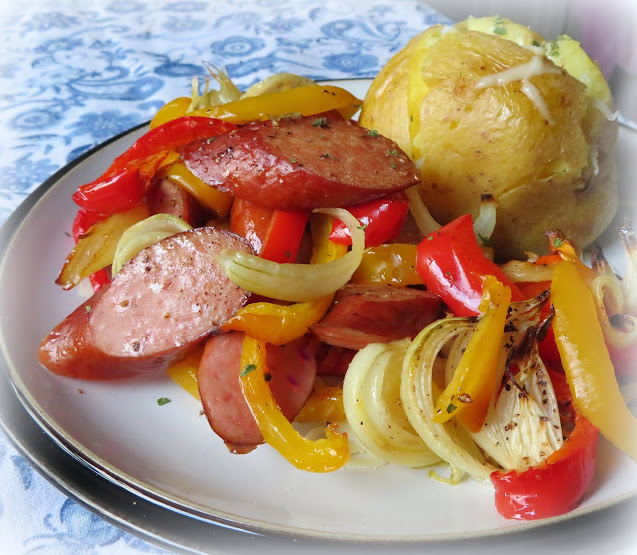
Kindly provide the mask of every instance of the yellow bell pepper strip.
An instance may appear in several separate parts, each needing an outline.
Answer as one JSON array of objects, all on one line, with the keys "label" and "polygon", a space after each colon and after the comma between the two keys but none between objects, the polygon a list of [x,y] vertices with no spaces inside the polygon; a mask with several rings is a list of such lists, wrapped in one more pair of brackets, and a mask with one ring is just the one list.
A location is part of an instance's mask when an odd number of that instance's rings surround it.
[{"label": "yellow bell pepper strip", "polygon": [[108,266],[112,263],[117,245],[123,233],[133,225],[149,216],[147,205],[142,204],[125,212],[114,214],[98,222],[79,238],[78,242],[65,261],[62,269],[55,282],[66,290],[73,288],[83,279]]},{"label": "yellow bell pepper strip", "polygon": [[574,407],[610,441],[637,461],[637,420],[627,407],[622,397],[613,366],[597,316],[594,301],[589,286],[579,272],[576,263],[563,261],[556,266],[551,289],[551,298],[555,311],[553,326],[556,341],[562,363],[573,398]]},{"label": "yellow bell pepper strip", "polygon": [[484,423],[489,406],[499,384],[498,363],[511,296],[511,290],[502,284],[492,275],[485,278],[482,300],[479,306],[482,313],[477,325],[451,381],[439,397],[436,404],[433,420],[438,423],[446,422],[455,416],[465,428],[474,433],[479,431]]},{"label": "yellow bell pepper strip", "polygon": [[[222,325],[222,331],[236,330],[245,332],[252,337],[261,341],[278,345],[285,344],[306,334],[310,326],[318,322],[327,311],[333,300],[333,295],[328,295],[319,299],[287,305],[281,305],[265,302],[252,303],[239,310],[236,315]],[[332,225],[331,218],[324,215],[316,214],[310,218],[310,224],[314,241],[314,249],[311,263],[317,264],[327,262],[343,256],[347,251],[347,246],[332,243],[328,238]]]},{"label": "yellow bell pepper strip", "polygon": [[335,471],[344,466],[349,458],[349,442],[346,434],[337,433],[335,425],[329,424],[326,429],[326,438],[313,441],[303,438],[282,413],[273,397],[266,380],[267,369],[265,353],[265,344],[246,335],[244,339],[241,360],[241,373],[240,382],[243,393],[266,443],[274,448],[298,469],[320,473]]},{"label": "yellow bell pepper strip", "polygon": [[333,295],[314,300],[285,306],[267,302],[260,302],[249,304],[238,311],[236,315],[222,325],[222,331],[239,330],[251,335],[258,340],[276,345],[282,345],[301,337],[307,333],[310,327],[321,319],[328,309],[332,302]]},{"label": "yellow bell pepper strip", "polygon": [[219,218],[225,218],[229,215],[233,202],[233,196],[208,185],[189,171],[183,162],[176,162],[168,167],[165,177],[182,187],[192,195],[200,204],[214,213]]},{"label": "yellow bell pepper strip", "polygon": [[200,400],[197,374],[199,365],[203,352],[203,346],[200,346],[185,358],[169,367],[166,372],[174,382],[192,395],[195,399]]},{"label": "yellow bell pepper strip", "polygon": [[343,402],[343,390],[342,386],[320,384],[315,386],[315,388],[304,406],[295,419],[296,422],[335,422],[344,421],[346,417]]},{"label": "yellow bell pepper strip", "polygon": [[332,86],[310,85],[293,88],[288,90],[251,97],[245,97],[238,100],[221,105],[192,111],[187,115],[209,117],[237,124],[242,124],[257,120],[264,121],[269,119],[273,116],[279,116],[291,114],[299,114],[306,116],[337,110],[346,119],[351,118],[360,108],[362,101],[343,88]]},{"label": "yellow bell pepper strip", "polygon": [[350,282],[356,284],[388,284],[400,286],[420,285],[424,283],[416,268],[417,245],[401,243],[385,244],[365,249],[361,263],[353,275]]},{"label": "yellow bell pepper strip", "polygon": [[178,97],[168,102],[157,111],[150,123],[150,129],[153,129],[167,122],[178,118],[182,116],[186,115],[187,110],[191,103],[191,98],[187,97]]}]

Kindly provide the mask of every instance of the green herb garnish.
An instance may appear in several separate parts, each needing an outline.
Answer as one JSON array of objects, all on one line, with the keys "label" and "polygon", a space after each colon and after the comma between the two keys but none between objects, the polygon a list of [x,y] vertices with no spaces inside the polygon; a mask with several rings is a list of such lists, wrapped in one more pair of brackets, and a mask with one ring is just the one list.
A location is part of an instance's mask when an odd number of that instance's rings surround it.
[{"label": "green herb garnish", "polygon": [[171,399],[170,399],[166,397],[161,397],[157,399],[157,404],[160,406],[162,406],[171,402]]},{"label": "green herb garnish", "polygon": [[496,16],[495,21],[494,34],[501,35],[499,36],[505,35],[507,34],[507,30],[504,25],[504,21],[501,16]]},{"label": "green herb garnish", "polygon": [[257,366],[254,364],[247,364],[241,372],[239,377],[243,377],[256,370]]},{"label": "green herb garnish", "polygon": [[320,156],[321,159],[327,159],[329,158],[337,161],[340,159],[334,156],[329,153],[326,153]]}]

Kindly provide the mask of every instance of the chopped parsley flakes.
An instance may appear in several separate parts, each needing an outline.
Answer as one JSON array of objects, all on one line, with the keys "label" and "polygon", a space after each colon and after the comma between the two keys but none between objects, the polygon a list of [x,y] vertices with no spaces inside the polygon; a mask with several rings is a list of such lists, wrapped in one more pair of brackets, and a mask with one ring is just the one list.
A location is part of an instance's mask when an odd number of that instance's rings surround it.
[{"label": "chopped parsley flakes", "polygon": [[334,156],[329,153],[325,153],[319,157],[322,159],[332,159],[337,161],[340,159]]},{"label": "chopped parsley flakes", "polygon": [[504,25],[504,21],[501,17],[497,16],[495,20],[494,34],[502,36],[507,34],[507,30],[505,26]]},{"label": "chopped parsley flakes", "polygon": [[256,370],[257,366],[254,364],[247,364],[241,372],[239,377],[243,377]]}]

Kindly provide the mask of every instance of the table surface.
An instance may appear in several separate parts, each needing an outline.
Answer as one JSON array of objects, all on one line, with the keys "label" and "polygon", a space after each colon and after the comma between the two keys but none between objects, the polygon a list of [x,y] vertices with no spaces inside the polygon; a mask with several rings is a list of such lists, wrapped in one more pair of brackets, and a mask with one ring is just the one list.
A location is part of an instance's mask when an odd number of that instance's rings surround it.
[{"label": "table surface", "polygon": [[[268,0],[227,0],[223,2],[120,0],[89,2],[78,0],[46,0],[14,2],[0,0],[0,129],[2,133],[0,149],[0,225],[27,196],[50,175],[86,151],[121,132],[147,120],[167,100],[189,94],[191,77],[206,75],[202,62],[225,68],[241,89],[277,71],[287,71],[318,79],[373,77],[387,60],[420,30],[445,18],[418,0],[385,1],[329,0],[277,0],[275,9]],[[107,554],[158,553],[165,551],[109,523],[66,496],[37,473],[0,430],[0,554],[39,553]],[[610,509],[589,520],[586,544],[599,553],[599,530],[617,529],[627,510]],[[553,528],[549,535],[566,546],[581,536],[577,522]],[[629,553],[635,536],[624,532],[615,533],[605,552]],[[483,544],[479,551],[503,552],[501,546]],[[237,540],[236,551],[251,550]],[[226,552],[234,552],[231,539]]]}]

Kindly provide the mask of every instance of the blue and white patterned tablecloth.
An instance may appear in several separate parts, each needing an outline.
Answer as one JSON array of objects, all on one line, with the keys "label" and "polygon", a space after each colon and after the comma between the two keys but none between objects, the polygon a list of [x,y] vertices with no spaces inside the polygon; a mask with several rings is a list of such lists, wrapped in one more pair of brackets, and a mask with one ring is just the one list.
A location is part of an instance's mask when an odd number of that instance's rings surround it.
[{"label": "blue and white patterned tablecloth", "polygon": [[[174,97],[189,95],[191,77],[205,75],[203,62],[224,68],[242,88],[274,72],[288,71],[319,79],[374,76],[388,58],[421,29],[445,19],[419,0],[229,0],[217,1],[115,0],[0,0],[0,224],[46,178],[88,149],[121,132],[149,119],[157,108]],[[0,553],[99,554],[158,553],[162,551],[103,521],[59,492],[31,468],[0,431]]]}]

